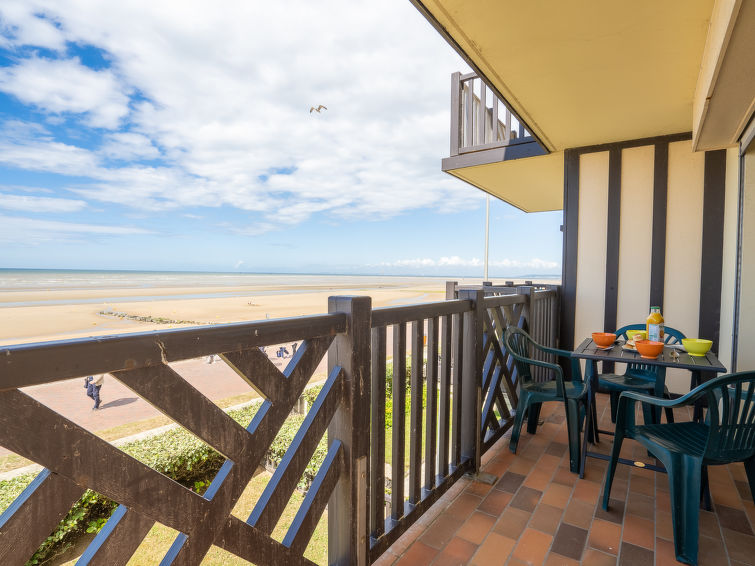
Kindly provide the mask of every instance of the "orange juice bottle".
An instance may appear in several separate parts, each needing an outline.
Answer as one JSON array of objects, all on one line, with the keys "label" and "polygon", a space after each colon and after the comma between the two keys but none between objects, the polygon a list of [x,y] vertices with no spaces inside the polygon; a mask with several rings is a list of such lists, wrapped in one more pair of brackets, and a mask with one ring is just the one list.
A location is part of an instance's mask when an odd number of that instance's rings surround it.
[{"label": "orange juice bottle", "polygon": [[662,342],[664,338],[664,320],[660,311],[660,307],[656,306],[652,306],[649,316],[647,318],[646,323],[647,339],[649,340]]}]

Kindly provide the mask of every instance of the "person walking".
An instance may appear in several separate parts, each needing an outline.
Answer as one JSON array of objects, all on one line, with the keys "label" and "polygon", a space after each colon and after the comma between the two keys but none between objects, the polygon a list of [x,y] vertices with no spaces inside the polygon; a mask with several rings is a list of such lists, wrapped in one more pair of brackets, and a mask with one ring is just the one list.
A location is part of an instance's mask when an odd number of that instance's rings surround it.
[{"label": "person walking", "polygon": [[85,379],[85,387],[87,391],[87,396],[94,400],[94,405],[92,410],[99,410],[101,401],[100,394],[100,390],[104,382],[104,374],[100,374],[96,376],[87,376]]}]

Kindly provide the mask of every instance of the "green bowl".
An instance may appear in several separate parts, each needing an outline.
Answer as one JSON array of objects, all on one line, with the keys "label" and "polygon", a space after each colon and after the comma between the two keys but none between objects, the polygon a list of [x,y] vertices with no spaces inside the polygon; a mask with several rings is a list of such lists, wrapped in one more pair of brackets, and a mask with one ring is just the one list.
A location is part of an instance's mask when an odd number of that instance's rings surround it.
[{"label": "green bowl", "polygon": [[712,340],[690,338],[682,339],[683,348],[692,356],[703,357],[709,351],[712,346]]}]

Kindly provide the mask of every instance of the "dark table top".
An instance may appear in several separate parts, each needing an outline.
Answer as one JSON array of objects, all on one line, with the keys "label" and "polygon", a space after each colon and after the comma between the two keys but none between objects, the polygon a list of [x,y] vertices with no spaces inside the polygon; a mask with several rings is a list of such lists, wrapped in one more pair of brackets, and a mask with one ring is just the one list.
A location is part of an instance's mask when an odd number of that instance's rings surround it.
[{"label": "dark table top", "polygon": [[690,356],[684,349],[676,349],[678,355],[676,359],[671,355],[675,348],[665,346],[662,352],[656,359],[643,359],[638,352],[623,350],[624,341],[618,341],[609,349],[600,349],[591,338],[586,338],[575,350],[572,355],[577,358],[591,360],[616,362],[621,363],[630,363],[634,362],[698,371],[708,371],[726,373],[726,369],[713,353],[709,352],[703,357]]}]

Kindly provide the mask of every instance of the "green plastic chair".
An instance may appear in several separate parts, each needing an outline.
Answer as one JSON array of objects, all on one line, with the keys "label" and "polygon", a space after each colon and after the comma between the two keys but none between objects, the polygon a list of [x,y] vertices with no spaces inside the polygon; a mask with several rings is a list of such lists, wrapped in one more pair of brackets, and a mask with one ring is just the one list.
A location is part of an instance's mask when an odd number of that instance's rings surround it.
[{"label": "green plastic chair", "polygon": [[[510,325],[504,334],[504,344],[506,349],[515,360],[518,375],[517,379],[520,389],[518,402],[510,442],[510,450],[515,454],[525,413],[529,413],[528,433],[535,434],[540,407],[543,402],[560,401],[564,403],[569,440],[570,468],[572,472],[578,472],[580,460],[580,445],[579,438],[582,416],[579,405],[586,406],[587,385],[583,381],[578,360],[573,358],[569,352],[543,346],[534,341],[524,330]],[[572,380],[566,382],[560,365],[532,358],[534,351],[569,359],[571,364]],[[550,369],[556,377],[553,381],[537,382],[532,378],[531,366],[536,366]]]},{"label": "green plastic chair", "polygon": [[[603,494],[603,508],[607,509],[614,474],[624,438],[634,438],[665,465],[669,479],[676,560],[689,564],[696,564],[698,552],[698,529],[699,507],[704,466],[743,462],[755,504],[755,370],[726,375],[708,381],[676,400],[666,400],[634,392],[625,392],[620,395],[616,429],[609,465],[606,472]],[[702,399],[707,400],[707,415],[703,422],[693,422],[635,425],[635,405],[637,401],[661,408],[674,408],[692,405]]]},{"label": "green plastic chair", "polygon": [[[616,414],[619,395],[624,391],[632,391],[651,394],[656,396],[669,398],[668,389],[656,390],[656,382],[659,366],[651,365],[638,362],[628,363],[624,374],[603,373],[598,375],[599,391],[609,393],[610,397],[611,417],[612,422],[616,423]],[[680,343],[686,336],[678,330],[669,327],[665,328],[664,343],[669,344]],[[616,332],[617,338],[627,339],[627,330],[643,330],[647,327],[643,324],[632,324],[619,328]],[[646,423],[658,422],[660,416],[649,407],[643,405],[643,414]],[[673,412],[667,408],[666,415],[668,422],[673,422]],[[587,372],[592,371],[589,363]]]}]

